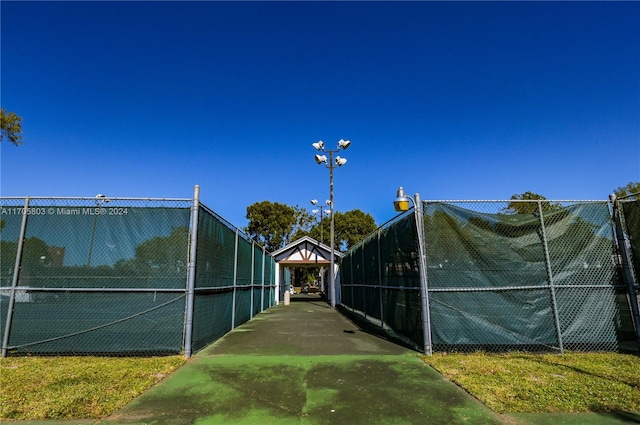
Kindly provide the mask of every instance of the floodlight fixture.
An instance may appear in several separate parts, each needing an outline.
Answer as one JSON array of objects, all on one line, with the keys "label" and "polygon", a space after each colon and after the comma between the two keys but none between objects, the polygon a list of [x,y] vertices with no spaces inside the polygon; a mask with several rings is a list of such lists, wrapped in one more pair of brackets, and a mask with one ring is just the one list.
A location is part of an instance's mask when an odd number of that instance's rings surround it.
[{"label": "floodlight fixture", "polygon": [[321,163],[327,164],[327,159],[326,155],[315,155],[315,160],[317,163],[318,164],[323,164]]},{"label": "floodlight fixture", "polygon": [[339,156],[338,155],[335,159],[335,162],[337,166],[341,166],[345,164],[346,164],[347,160],[346,158],[343,158]]},{"label": "floodlight fixture", "polygon": [[404,212],[409,210],[409,201],[413,202],[412,197],[407,197],[404,193],[403,187],[401,185],[397,191],[397,196],[394,202],[394,207],[395,211],[400,212]]},{"label": "floodlight fixture", "polygon": [[[324,155],[315,154],[315,160],[317,164],[324,164],[329,170],[330,194],[330,198],[327,202],[329,209],[325,210],[321,209],[319,211],[322,218],[324,212],[331,215],[330,245],[331,250],[330,261],[330,295],[331,307],[335,309],[336,303],[335,263],[335,237],[335,229],[333,193],[333,174],[334,168],[342,166],[347,163],[347,159],[339,156],[334,157],[334,154],[349,147],[351,143],[349,140],[339,139],[337,149],[326,149],[322,140],[312,144],[315,149],[320,151],[329,155],[329,159]],[[313,200],[312,204],[317,206],[317,200]]]},{"label": "floodlight fixture", "polygon": [[313,205],[317,205],[318,201],[317,199],[313,199],[309,202]]},{"label": "floodlight fixture", "polygon": [[350,146],[351,142],[348,140],[340,139],[338,143],[339,148],[347,150],[346,149]]},{"label": "floodlight fixture", "polygon": [[110,202],[110,199],[109,199],[103,194],[100,193],[96,195],[95,199],[96,205],[99,205],[103,203],[107,203]]}]

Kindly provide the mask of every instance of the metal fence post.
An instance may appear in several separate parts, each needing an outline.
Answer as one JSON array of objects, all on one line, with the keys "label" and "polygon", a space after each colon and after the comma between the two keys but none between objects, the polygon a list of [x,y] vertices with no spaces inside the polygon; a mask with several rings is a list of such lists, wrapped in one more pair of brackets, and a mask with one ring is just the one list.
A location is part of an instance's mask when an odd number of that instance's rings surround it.
[{"label": "metal fence post", "polygon": [[235,241],[234,261],[233,282],[233,286],[232,309],[232,324],[231,328],[235,330],[235,312],[236,308],[237,286],[238,259],[239,232],[236,228]]},{"label": "metal fence post", "polygon": [[277,301],[275,299],[276,295],[276,281],[278,269],[276,266],[275,262],[271,256],[269,263],[270,266],[269,271],[269,307],[273,307]]},{"label": "metal fence post", "polygon": [[354,258],[353,253],[350,257],[351,265],[349,268],[350,272],[350,278],[351,298],[350,302],[351,312],[355,311],[355,299],[354,278],[354,268],[353,266],[354,262]]},{"label": "metal fence post", "polygon": [[12,285],[10,291],[10,296],[6,319],[5,328],[2,344],[1,355],[2,358],[6,357],[12,320],[15,301],[15,294],[18,281],[21,264],[22,253],[26,230],[29,202],[29,196],[25,200],[21,227],[18,242],[17,249],[12,278]]},{"label": "metal fence post", "polygon": [[249,285],[250,293],[250,318],[253,318],[254,305],[253,294],[254,288],[255,270],[256,266],[255,265],[255,243],[256,242],[252,241],[251,248],[251,268],[250,287]]},{"label": "metal fence post", "polygon": [[416,193],[414,199],[414,212],[416,223],[416,227],[418,239],[418,251],[420,278],[420,286],[421,304],[423,328],[424,352],[431,357],[433,350],[431,336],[430,309],[429,302],[427,265],[426,254],[427,256],[426,247],[424,241],[424,219],[423,215],[422,202],[418,193]]},{"label": "metal fence post", "polygon": [[381,258],[382,258],[381,249],[381,229],[378,229],[377,234],[378,262],[378,274],[380,293],[379,291],[380,315],[381,328],[384,329],[384,315],[383,292],[383,270]]},{"label": "metal fence post", "polygon": [[622,272],[622,277],[627,286],[629,303],[636,335],[636,342],[639,350],[640,348],[640,309],[638,305],[638,293],[636,289],[636,277],[633,269],[630,251],[630,243],[624,231],[622,222],[623,218],[620,209],[619,203],[616,199],[616,195],[612,194],[609,196],[612,207],[614,228],[615,242],[620,256]]},{"label": "metal fence post", "polygon": [[551,295],[552,309],[554,316],[554,320],[557,336],[559,349],[561,354],[564,353],[562,333],[560,325],[557,303],[553,275],[547,241],[545,226],[542,207],[542,201],[538,200],[537,203],[537,208],[541,228],[541,232],[540,236],[543,247],[547,277]]},{"label": "metal fence post", "polygon": [[365,255],[365,246],[363,245],[361,252],[361,257],[362,271],[361,275],[362,283],[362,293],[363,311],[365,319],[367,318],[367,296],[366,292],[367,288],[365,268],[366,268],[365,263],[366,262]]},{"label": "metal fence post", "polygon": [[266,261],[266,250],[264,246],[262,248],[262,267],[261,288],[261,294],[260,309],[261,313],[264,309],[264,301],[265,281],[265,277],[266,269],[265,271]]},{"label": "metal fence post", "polygon": [[189,358],[192,352],[193,319],[194,309],[195,287],[196,261],[199,208],[200,203],[199,200],[200,188],[198,184],[194,188],[194,193],[193,204],[191,214],[191,221],[190,242],[188,272],[187,293],[185,320],[185,357]]}]

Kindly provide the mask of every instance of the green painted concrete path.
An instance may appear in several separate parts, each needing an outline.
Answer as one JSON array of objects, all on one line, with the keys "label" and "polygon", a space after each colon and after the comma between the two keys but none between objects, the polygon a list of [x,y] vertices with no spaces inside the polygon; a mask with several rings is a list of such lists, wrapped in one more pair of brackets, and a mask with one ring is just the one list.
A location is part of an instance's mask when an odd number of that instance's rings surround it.
[{"label": "green painted concrete path", "polygon": [[287,306],[281,305],[262,313],[197,354],[173,374],[113,415],[101,421],[33,421],[29,425],[116,424],[182,425],[229,424],[365,425],[436,424],[515,424],[519,425],[640,424],[640,414],[534,414],[500,415],[496,414],[420,360],[417,353],[364,331],[318,298],[294,302]]},{"label": "green painted concrete path", "polygon": [[494,413],[464,391],[444,378],[418,358],[417,353],[365,332],[318,298],[316,301],[294,302],[287,306],[281,305],[260,314],[199,353],[170,377],[106,420],[101,424],[306,424],[310,425],[331,424],[504,424],[504,418]]},{"label": "green painted concrete path", "polygon": [[417,353],[367,332],[319,299],[309,299],[279,306],[262,313],[197,354],[175,373],[100,424],[198,425],[229,424],[335,425],[468,424],[567,424],[605,424],[640,423],[638,415],[608,414],[539,414],[501,415],[494,413],[466,392],[449,381],[419,359]]}]

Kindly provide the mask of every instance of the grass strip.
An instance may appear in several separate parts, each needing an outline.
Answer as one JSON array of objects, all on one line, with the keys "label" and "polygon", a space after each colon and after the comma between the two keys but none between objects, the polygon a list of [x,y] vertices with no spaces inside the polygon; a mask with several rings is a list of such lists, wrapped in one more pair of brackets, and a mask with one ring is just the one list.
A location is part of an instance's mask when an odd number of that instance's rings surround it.
[{"label": "grass strip", "polygon": [[0,361],[0,419],[25,420],[97,418],[106,416],[128,403],[148,388],[169,374],[184,363],[185,359],[180,356],[132,358],[94,357],[13,357],[5,358]]},{"label": "grass strip", "polygon": [[469,354],[451,353],[441,353],[422,357],[424,361],[498,413],[584,412],[640,411],[640,357],[635,355],[612,353],[535,354],[519,352],[496,354],[478,352]]}]

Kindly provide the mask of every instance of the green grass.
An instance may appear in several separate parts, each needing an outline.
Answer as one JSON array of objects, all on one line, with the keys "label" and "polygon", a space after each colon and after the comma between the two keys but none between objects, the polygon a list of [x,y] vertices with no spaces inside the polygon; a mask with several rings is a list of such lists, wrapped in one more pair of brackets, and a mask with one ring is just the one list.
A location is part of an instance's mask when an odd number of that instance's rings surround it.
[{"label": "green grass", "polygon": [[[459,385],[495,411],[501,413],[640,411],[640,356],[611,353],[577,353],[541,355],[517,352],[505,354],[474,353],[470,354],[438,353],[422,359],[446,377]],[[0,361],[0,420],[28,420],[102,418],[110,415],[184,363],[185,359],[179,356],[166,357],[136,358],[74,357],[27,357],[5,358]]]},{"label": "green grass", "polygon": [[500,413],[536,412],[585,412],[640,411],[640,357],[633,355],[605,353],[530,354],[521,352],[502,354],[489,354],[480,352],[469,354],[438,353],[422,359],[428,364],[473,395],[493,410]]},{"label": "green grass", "polygon": [[0,419],[27,420],[97,418],[105,417],[126,404],[145,390],[183,364],[185,360],[182,356],[133,358],[88,357],[27,357],[5,358],[0,361]]}]

